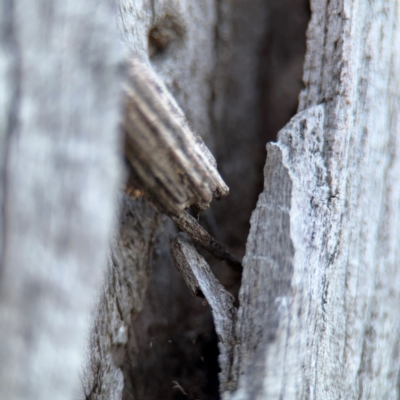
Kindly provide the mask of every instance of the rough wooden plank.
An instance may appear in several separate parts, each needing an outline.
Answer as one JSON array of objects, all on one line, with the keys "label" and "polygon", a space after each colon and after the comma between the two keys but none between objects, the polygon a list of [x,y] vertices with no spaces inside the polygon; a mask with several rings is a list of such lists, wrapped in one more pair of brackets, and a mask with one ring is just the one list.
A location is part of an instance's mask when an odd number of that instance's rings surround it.
[{"label": "rough wooden plank", "polygon": [[[321,227],[318,219],[326,215],[327,209],[328,191],[326,187],[326,172],[320,152],[323,146],[323,138],[324,108],[320,106],[299,114],[281,131],[278,144],[269,144],[268,149],[268,156],[265,168],[265,191],[260,197],[251,221],[252,228],[248,242],[244,261],[244,273],[241,291],[241,305],[239,313],[239,335],[241,346],[239,364],[243,375],[239,392],[243,398],[272,397],[280,395],[284,385],[287,397],[293,396],[293,391],[287,390],[293,378],[295,383],[299,381],[295,366],[301,371],[304,361],[298,357],[307,357],[301,346],[303,337],[299,335],[301,327],[308,328],[300,318],[316,314],[316,307],[321,302],[310,296],[321,279],[321,272],[318,265],[321,260],[316,256],[310,259],[311,252],[299,256],[295,241],[301,239],[302,248],[321,249],[324,245]],[[311,222],[311,227],[302,231],[293,233],[293,222],[295,218]],[[301,270],[295,270],[294,261],[297,257],[305,263]],[[298,204],[294,211],[293,204],[294,197]],[[302,282],[304,274],[308,274],[306,282]],[[314,194],[313,202],[310,202],[310,193]],[[276,340],[280,345],[272,348]],[[309,325],[310,330],[314,329],[314,325]],[[289,337],[294,343],[288,343]],[[301,233],[298,239],[295,235]],[[299,304],[294,303],[297,298]],[[282,140],[286,146],[281,145]]]},{"label": "rough wooden plank", "polygon": [[70,399],[79,384],[79,371],[92,308],[103,274],[108,238],[115,216],[115,193],[120,180],[121,170],[118,154],[119,142],[117,132],[122,52],[117,39],[117,30],[110,21],[113,11],[112,1],[11,1],[5,0],[0,5],[1,30],[0,39],[0,108],[2,220],[1,224],[2,250],[0,284],[0,323],[1,327],[0,350],[0,398],[5,399]]},{"label": "rough wooden plank", "polygon": [[[209,110],[209,100],[211,96],[211,80],[215,61],[213,52],[216,17],[215,4],[213,0],[199,1],[185,1],[163,0],[151,2],[143,1],[119,0],[119,27],[129,52],[137,54],[151,64],[184,112],[191,125],[212,150],[212,140]],[[153,39],[151,34],[156,27],[160,34],[165,40],[162,47]]]},{"label": "rough wooden plank", "polygon": [[[236,208],[241,210],[240,225],[247,225],[246,211],[251,207],[251,196],[240,197],[243,190],[248,194],[250,189],[254,194],[255,168],[253,157],[254,144],[252,140],[256,138],[258,109],[256,100],[259,95],[257,53],[261,45],[265,26],[267,5],[261,0],[250,4],[246,1],[222,1],[217,3],[211,0],[182,2],[172,1],[143,2],[137,1],[120,1],[120,22],[129,48],[145,57],[149,56],[153,65],[184,109],[192,125],[207,141],[209,145],[213,145],[214,139],[212,126],[217,127],[219,137],[216,141],[222,151],[218,152],[224,160],[225,172],[236,178],[236,199],[226,209],[235,203],[241,205]],[[88,79],[85,73],[79,78],[80,71],[74,64],[74,56],[69,53],[87,36],[75,27],[80,27],[84,19],[87,24],[87,31],[93,34],[80,53],[84,60],[88,57],[101,69],[103,60],[109,60],[112,65],[113,57],[109,53],[110,48],[100,43],[101,61],[96,62],[90,58],[92,41],[96,42],[98,35],[103,34],[112,42],[111,48],[119,49],[114,42],[115,36],[112,30],[112,9],[103,14],[101,7],[95,11],[73,2],[63,5],[62,10],[59,3],[42,2],[40,12],[31,13],[32,7],[28,2],[18,2],[19,15],[35,17],[26,24],[33,22],[34,26],[25,37],[25,43],[32,40],[32,53],[22,72],[28,77],[32,71],[32,81],[43,76],[50,81],[42,85],[41,78],[37,80],[37,94],[43,89],[46,92],[65,94],[63,83],[70,82],[63,78],[71,72],[75,72],[73,90],[67,85],[68,96],[62,98],[63,104],[72,104],[71,108],[81,106],[85,98],[82,94],[96,81],[100,89],[95,98],[105,100],[106,105],[95,110],[78,112],[70,119],[70,109],[57,108],[58,115],[63,122],[54,130],[64,132],[64,123],[75,122],[75,127],[81,123],[80,118],[93,125],[97,136],[90,144],[91,156],[95,155],[99,150],[97,146],[105,138],[101,134],[113,132],[111,120],[115,117],[115,108],[110,105],[115,99],[112,90],[107,92],[104,88],[117,88],[117,79]],[[92,343],[93,358],[91,366],[99,366],[97,350],[102,351],[103,371],[101,386],[97,380],[100,370],[96,368],[92,371],[94,375],[85,377],[84,385],[89,393],[107,398],[120,396],[122,384],[121,370],[125,373],[120,356],[121,350],[125,342],[125,326],[129,325],[129,309],[133,317],[141,307],[141,295],[136,300],[132,293],[125,293],[123,288],[131,286],[129,282],[131,277],[126,264],[109,259],[109,278],[103,299],[107,305],[109,314],[100,312],[96,324],[99,328],[92,338],[95,342],[100,337],[98,333],[104,334],[104,343]],[[193,331],[204,337],[212,331],[210,322],[207,318],[198,318],[198,311],[202,304],[192,308],[175,305],[185,302],[185,306],[192,302],[186,300],[182,283],[168,268],[169,260],[163,256],[159,256],[157,274],[152,281],[161,281],[160,277],[169,284],[155,290],[171,315],[169,320],[181,322],[179,316],[185,308],[196,316],[188,315],[184,323],[186,331],[182,336],[177,335],[181,342],[189,338]],[[20,72],[18,48],[9,37],[13,30],[11,14],[13,1],[6,1],[1,4],[1,15],[5,17],[1,34],[8,42],[0,60],[0,65],[5,71],[5,84],[11,83],[4,92],[7,96],[0,99],[8,118],[5,129],[3,124],[0,129],[7,145],[8,133],[13,131],[19,93],[18,76]],[[40,176],[46,184],[41,193],[53,192],[52,187],[61,183],[62,188],[60,196],[62,204],[68,200],[64,187],[81,189],[81,183],[72,179],[63,182],[64,175],[59,172],[65,167],[55,168],[53,163],[49,162],[47,168],[54,171],[55,180],[47,179],[47,173]],[[128,248],[127,253],[134,259],[141,254],[145,257],[134,264],[139,269],[132,274],[140,274],[146,271],[140,280],[142,285],[135,283],[136,287],[140,286],[141,292],[146,288],[150,257],[147,252],[141,253],[144,245],[150,251],[153,235],[148,234],[144,243],[138,244],[139,254]],[[98,196],[90,187],[86,188],[91,194],[90,199],[103,200],[99,211],[95,213],[93,208],[89,209],[98,220],[93,237],[102,236],[101,221],[111,215],[109,197],[111,190]],[[86,264],[93,266],[89,273],[88,284],[83,295],[87,299],[91,299],[100,276],[99,262],[92,260]],[[72,224],[75,216],[83,225],[87,220],[74,212],[65,217],[66,225],[53,226],[48,238],[55,233],[68,234],[68,224]],[[101,167],[112,169],[113,161],[108,158],[107,151],[115,151],[115,142],[111,143],[93,170],[102,171]],[[164,321],[164,308],[159,307],[153,314],[152,326],[160,326]],[[17,182],[21,187],[35,175],[39,166],[28,171],[22,163],[25,182]],[[141,224],[129,223],[136,220],[123,212],[126,229],[140,229]],[[46,73],[53,68],[52,62],[59,66],[58,51],[63,52],[61,73],[53,74]],[[151,221],[141,221],[155,229],[156,219],[152,213],[145,210],[142,217]],[[90,23],[99,17],[104,18],[104,25],[97,32]],[[135,347],[135,326],[130,326],[132,335],[128,341],[129,349]],[[121,286],[113,286],[115,277],[123,276],[128,280]],[[73,316],[86,314],[88,308],[79,303],[79,309]],[[53,18],[52,11],[56,15],[55,32],[51,25],[42,23]],[[92,251],[82,239],[79,249],[84,253]],[[156,362],[169,358],[172,352],[160,353]],[[125,306],[123,313],[114,309],[122,299]],[[213,69],[216,62],[221,67],[215,80]],[[60,38],[71,41],[71,48],[60,46],[63,42]],[[74,29],[63,29],[69,20],[75,23]],[[39,52],[35,40],[36,33],[42,40]],[[114,243],[112,252],[126,254]],[[76,143],[69,143],[69,155],[73,154]],[[82,179],[86,176],[84,168],[75,174]],[[136,360],[129,359],[127,363],[140,364],[141,360],[139,356]],[[63,153],[64,136],[57,138]],[[89,183],[99,184],[99,179],[91,177]],[[52,95],[49,104],[54,107],[58,101],[52,102],[56,95]],[[17,18],[17,29],[26,22]],[[36,74],[37,69],[46,68],[45,74]],[[29,193],[28,197],[21,196],[32,203],[33,194]],[[46,112],[42,117],[44,121],[52,120]],[[231,225],[227,224],[224,230],[232,234]],[[76,234],[74,230],[74,237],[79,243],[81,231]],[[51,218],[56,212],[50,206],[48,210]],[[137,384],[142,375],[138,374],[132,381]],[[38,199],[33,202],[34,206],[43,204],[42,200]],[[46,217],[41,227],[47,232]],[[100,181],[100,185],[107,186],[107,178]],[[106,111],[111,113],[110,124],[104,123],[110,115]],[[63,396],[63,390],[58,386],[58,395]],[[73,378],[73,374],[64,373],[66,378]],[[25,208],[25,204],[22,200],[17,206]],[[70,289],[76,289],[76,285],[71,281]],[[104,242],[98,246],[104,253]],[[86,15],[82,19],[76,20],[77,15]],[[25,149],[21,154],[25,157],[29,152]],[[41,100],[41,96],[34,95],[34,100]],[[78,304],[81,299],[78,295],[74,304]],[[98,119],[99,125],[95,124],[91,118]],[[160,384],[162,396],[167,396]],[[143,330],[148,326],[144,324],[138,328]],[[164,332],[172,332],[170,325]],[[29,127],[34,125],[26,118]],[[90,200],[80,199],[90,205]],[[125,211],[131,209],[124,203]],[[130,396],[125,386],[125,396]],[[106,135],[106,141],[114,138]],[[121,323],[122,313],[126,319]],[[75,90],[75,85],[84,91]],[[64,60],[68,60],[68,64],[65,68]],[[92,75],[98,78],[98,71]],[[79,194],[73,192],[73,199]],[[144,342],[150,338],[144,335]],[[41,381],[37,380],[35,385],[40,385]],[[243,141],[243,131],[247,135]],[[46,150],[45,146],[37,152]],[[225,221],[231,216],[227,213]],[[26,134],[20,140],[25,141]],[[25,243],[20,243],[24,250]],[[64,315],[66,320],[71,317]],[[61,75],[61,90],[59,79]],[[151,337],[150,345],[154,342]],[[176,324],[178,330],[181,325]],[[68,162],[65,171],[69,168]]]},{"label": "rough wooden plank", "polygon": [[308,33],[308,48],[304,77],[306,88],[301,97],[299,114],[280,132],[278,142],[269,146],[265,175],[265,188],[252,219],[252,229],[247,243],[238,327],[238,337],[242,344],[238,365],[241,376],[238,390],[234,395],[224,394],[227,399],[267,398],[276,399],[318,398],[331,399],[398,398],[399,342],[400,280],[398,244],[400,240],[399,118],[400,102],[400,44],[399,8],[396,1],[367,3],[340,1],[323,2],[311,1],[312,17]]}]

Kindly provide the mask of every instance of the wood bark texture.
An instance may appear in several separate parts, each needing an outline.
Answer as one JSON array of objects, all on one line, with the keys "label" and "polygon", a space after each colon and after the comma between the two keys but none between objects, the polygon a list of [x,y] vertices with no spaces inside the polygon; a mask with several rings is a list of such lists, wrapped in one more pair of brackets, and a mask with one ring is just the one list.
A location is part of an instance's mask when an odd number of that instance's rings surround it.
[{"label": "wood bark texture", "polygon": [[115,25],[109,17],[114,13],[112,1],[75,1],[47,0],[38,2],[5,0],[0,3],[0,165],[1,172],[0,267],[0,399],[72,399],[80,385],[79,377],[90,324],[90,315],[103,278],[109,234],[116,214],[116,192],[121,180],[120,145],[117,133],[121,87],[120,66],[124,58]]},{"label": "wood bark texture", "polygon": [[268,155],[264,173],[264,188],[251,219],[251,230],[247,243],[238,317],[238,336],[241,346],[237,365],[240,377],[238,390],[233,394],[224,393],[225,399],[399,399],[400,335],[399,315],[400,311],[400,173],[400,9],[397,1],[360,2],[356,1],[311,1],[312,16],[307,35],[308,47],[304,70],[305,88],[300,97],[299,112],[279,134],[277,143],[267,145]]},{"label": "wood bark texture", "polygon": [[[26,1],[14,2],[10,0],[1,3],[1,83],[3,88],[1,126],[2,216],[1,221],[1,323],[6,327],[1,337],[1,378],[1,398],[68,398],[78,388],[78,398],[175,398],[184,392],[195,398],[218,398],[217,340],[209,309],[201,300],[191,297],[183,281],[171,265],[167,235],[175,230],[142,201],[135,202],[125,196],[119,200],[119,222],[113,233],[103,291],[98,291],[105,263],[106,242],[116,213],[115,190],[121,177],[116,153],[118,142],[116,133],[120,81],[119,64],[122,59],[113,24],[116,10],[107,2],[92,3],[47,1],[36,4]],[[257,99],[260,95],[258,54],[264,45],[269,6],[262,0],[183,1],[119,1],[118,21],[128,54],[133,52],[148,60],[183,109],[191,125],[203,138],[218,157],[221,170],[236,190],[229,200],[207,215],[206,222],[213,234],[241,253],[260,176],[256,154],[259,124]],[[98,300],[81,381],[77,382],[90,312],[97,294]],[[213,268],[232,293],[237,292],[240,275],[214,263]],[[280,110],[290,110],[296,96],[287,96]],[[161,230],[153,255],[153,245]],[[286,0],[292,7],[297,1]],[[243,197],[237,187],[248,195]]]}]

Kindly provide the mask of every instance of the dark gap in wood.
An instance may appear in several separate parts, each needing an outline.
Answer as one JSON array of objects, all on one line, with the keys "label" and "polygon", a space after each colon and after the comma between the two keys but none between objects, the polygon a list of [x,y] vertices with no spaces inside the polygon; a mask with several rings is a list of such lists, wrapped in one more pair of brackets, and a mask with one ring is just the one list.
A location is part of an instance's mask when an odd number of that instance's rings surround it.
[{"label": "dark gap in wood", "polygon": [[[227,66],[226,112],[221,125],[222,137],[216,140],[217,146],[215,150],[219,169],[230,189],[230,195],[221,201],[212,203],[210,211],[207,211],[219,231],[214,236],[240,257],[244,256],[246,242],[250,226],[250,216],[263,189],[263,169],[266,157],[266,142],[276,141],[278,132],[297,111],[299,94],[304,86],[302,80],[304,59],[306,48],[306,31],[311,14],[308,0],[269,0],[268,3],[258,2],[258,10],[247,12],[248,5],[237,0],[233,6],[238,10],[235,14],[237,19],[241,25],[235,26],[235,31],[232,35],[238,38],[235,44],[235,38],[231,38],[234,47],[244,46],[243,37],[247,40],[258,40],[257,79],[255,86],[257,100],[254,115],[242,114],[238,120],[233,119],[230,114],[237,112],[237,104],[231,99],[240,96],[236,82],[242,79],[238,70],[231,66]],[[236,298],[240,287],[240,275],[218,264],[203,252],[201,254],[207,259],[217,276]],[[257,37],[256,28],[252,27],[251,15],[264,12],[260,9],[266,4],[267,9],[266,28],[261,38]],[[240,55],[232,51],[231,63],[241,63]],[[245,130],[248,124],[257,132],[253,134]],[[233,164],[239,166],[237,171],[231,172]],[[244,63],[242,69],[250,69]],[[247,118],[256,120],[248,123]],[[249,147],[248,140],[254,141]]]},{"label": "dark gap in wood", "polygon": [[[276,141],[279,130],[283,128],[297,112],[299,95],[304,86],[302,79],[304,59],[306,51],[306,31],[311,15],[309,0],[268,0],[268,7],[267,27],[261,40],[258,71],[258,113],[256,125],[258,129],[254,145],[253,166],[247,168],[251,171],[255,171],[256,177],[249,176],[239,177],[232,181],[224,173],[224,163],[228,165],[231,160],[217,157],[218,164],[223,176],[231,190],[228,199],[211,203],[211,210],[207,212],[216,223],[209,224],[210,217],[203,219],[203,225],[209,228],[217,226],[217,231],[214,236],[230,248],[238,256],[243,257],[245,252],[245,246],[250,226],[239,222],[243,219],[250,222],[250,216],[263,189],[263,169],[265,164],[266,154],[265,146],[267,142]],[[210,265],[217,278],[235,297],[237,306],[239,306],[238,296],[242,274],[213,260],[205,251],[200,251]],[[247,157],[245,145],[242,153],[236,151],[235,158],[239,164],[242,158]],[[232,132],[228,130],[224,131],[225,141],[230,141]],[[243,144],[248,140],[248,135],[244,131],[240,138]],[[251,201],[242,201],[247,197]],[[241,146],[240,142],[235,145]]]},{"label": "dark gap in wood", "polygon": [[[260,99],[261,111],[261,119],[260,140],[264,143],[276,141],[278,133],[296,112],[298,107],[298,96],[304,85],[302,80],[304,59],[306,48],[306,30],[311,15],[309,0],[269,0],[269,14],[268,24],[269,28],[266,33],[261,51],[259,80],[262,88]],[[265,156],[262,160],[262,166],[265,162]]]},{"label": "dark gap in wood", "polygon": [[[200,221],[206,228],[214,231],[213,236],[240,257],[244,256],[249,227],[250,216],[263,189],[263,172],[266,156],[266,143],[277,139],[277,134],[296,113],[299,95],[304,86],[302,79],[304,59],[306,50],[306,31],[311,14],[309,0],[269,0],[267,5],[268,13],[265,32],[260,41],[258,73],[257,81],[258,95],[256,122],[257,132],[253,138],[254,142],[251,166],[247,166],[250,176],[231,177],[224,169],[226,164],[232,163],[231,154],[216,148],[217,154],[223,154],[217,157],[218,167],[231,190],[228,197],[219,202],[213,202],[210,209],[201,215]],[[201,252],[219,279],[237,299],[241,276],[237,272],[218,263],[203,251]],[[237,147],[243,146],[243,151],[234,153],[236,163],[241,163],[243,158],[247,157],[245,145],[249,135],[242,131]],[[223,131],[224,141],[218,146],[228,145],[232,138],[232,131],[228,129]]]},{"label": "dark gap in wood", "polygon": [[[177,232],[170,225],[160,239],[160,244],[154,256],[154,268],[143,309],[130,327],[126,361],[124,369],[125,384],[123,400],[139,399],[143,400],[158,399],[169,400],[192,399],[218,399],[218,343],[209,306],[204,300],[192,295],[182,278],[171,262],[168,236]],[[179,387],[183,389],[187,396],[183,394]]]},{"label": "dark gap in wood", "polygon": [[[232,190],[228,198],[213,202],[210,210],[200,215],[200,222],[213,236],[240,257],[244,255],[250,217],[262,188],[266,142],[275,140],[278,132],[296,112],[299,92],[302,88],[303,65],[306,46],[305,34],[310,15],[308,0],[271,0],[267,3],[257,2],[267,8],[266,29],[259,41],[257,76],[254,92],[257,97],[252,126],[253,131],[250,135],[246,130],[246,115],[241,116],[240,127],[234,133],[236,121],[230,117],[232,98],[241,94],[234,91],[240,86],[233,81],[241,79],[237,69],[227,64],[227,83],[225,87],[227,104],[223,117],[215,123],[217,135],[213,152],[217,156],[218,168]],[[125,384],[123,400],[139,399],[144,400],[157,399],[170,400],[183,399],[220,400],[218,377],[218,339],[215,332],[210,309],[205,301],[193,296],[172,264],[168,244],[168,235],[176,233],[176,228],[166,222],[167,227],[162,236],[154,258],[154,269],[142,312],[137,316],[130,328],[124,371]],[[238,299],[241,275],[238,271],[216,260],[205,252],[200,251],[210,265],[219,281]],[[232,22],[235,31],[232,35],[230,46],[241,48],[234,39],[243,34],[242,24],[246,24],[247,33],[246,40],[251,40],[258,35],[251,31],[251,23],[239,14],[256,14],[256,5],[251,12],[240,10],[251,6],[246,2],[234,0]],[[164,54],[167,46],[150,38],[156,50],[154,54]],[[231,171],[231,166],[237,163],[247,171],[238,173]],[[238,51],[233,58],[241,56]],[[241,46],[246,45],[242,38]]]}]

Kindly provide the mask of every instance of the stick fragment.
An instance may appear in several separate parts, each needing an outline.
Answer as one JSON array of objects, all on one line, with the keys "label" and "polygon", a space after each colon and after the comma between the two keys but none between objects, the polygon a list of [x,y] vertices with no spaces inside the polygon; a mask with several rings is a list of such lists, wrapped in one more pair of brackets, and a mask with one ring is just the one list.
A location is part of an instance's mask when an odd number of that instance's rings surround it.
[{"label": "stick fragment", "polygon": [[215,159],[202,140],[191,128],[183,112],[151,66],[137,57],[132,57],[127,66],[129,80],[125,86],[125,107],[122,128],[125,138],[125,156],[131,168],[131,174],[130,181],[135,183],[138,189],[144,190],[152,202],[157,204],[164,213],[180,214],[183,210],[193,205],[200,210],[205,210],[214,197],[219,198],[225,196],[229,193],[229,189],[217,171]]},{"label": "stick fragment", "polygon": [[232,254],[200,225],[196,219],[186,212],[185,211],[178,215],[170,215],[170,218],[177,224],[180,229],[186,233],[195,241],[209,251],[212,255],[221,260],[226,262],[229,265],[237,269],[242,270],[242,264],[239,258]]},{"label": "stick fragment", "polygon": [[218,346],[220,351],[219,360],[221,371],[219,375],[221,393],[227,390],[231,391],[236,388],[237,377],[233,375],[232,365],[238,345],[235,331],[235,327],[237,319],[237,311],[234,305],[234,298],[220,283],[215,277],[206,261],[198,253],[185,234],[180,233],[175,237],[170,239],[171,252],[175,265],[182,275],[193,294],[202,297],[204,296],[211,308],[215,327],[219,340]]}]

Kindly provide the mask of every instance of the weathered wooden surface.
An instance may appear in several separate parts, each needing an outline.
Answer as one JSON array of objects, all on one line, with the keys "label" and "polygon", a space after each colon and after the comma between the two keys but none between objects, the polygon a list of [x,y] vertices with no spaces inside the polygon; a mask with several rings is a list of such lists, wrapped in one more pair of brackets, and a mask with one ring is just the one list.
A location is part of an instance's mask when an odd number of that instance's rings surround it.
[{"label": "weathered wooden surface", "polygon": [[[119,24],[129,51],[134,52],[151,64],[183,109],[191,125],[203,138],[218,157],[218,163],[223,173],[236,188],[233,199],[216,207],[220,227],[216,229],[212,212],[207,219],[208,226],[220,238],[241,251],[248,227],[248,218],[253,205],[261,170],[257,170],[260,157],[253,156],[257,153],[263,158],[264,146],[259,140],[259,99],[260,95],[258,54],[265,38],[268,5],[262,0],[250,3],[242,0],[180,2],[174,1],[141,2],[124,0],[120,2]],[[105,357],[101,360],[97,359],[86,377],[88,384],[87,393],[94,388],[95,376],[89,374],[100,374],[105,384],[92,393],[94,398],[118,398],[121,391],[121,370],[124,375],[123,399],[163,398],[168,399],[181,395],[179,387],[191,397],[205,399],[218,398],[217,344],[209,310],[198,298],[193,298],[171,264],[168,245],[168,234],[175,231],[169,226],[159,239],[154,256],[154,269],[144,301],[137,307],[131,304],[132,314],[124,363],[106,355],[113,353],[115,347],[107,334],[113,327],[108,327],[103,338],[92,342],[94,355],[101,347]],[[240,275],[223,267],[217,269],[218,275],[233,292],[237,291]],[[116,297],[107,301],[118,303],[121,296],[127,304],[134,300],[130,293],[105,289],[109,296]],[[99,307],[98,324],[106,326],[120,321],[109,317],[107,308]],[[124,269],[123,274],[135,273],[137,265],[132,270]],[[143,262],[139,268],[147,268]]]},{"label": "weathered wooden surface", "polygon": [[45,0],[40,2],[7,0],[0,3],[0,141],[1,197],[0,344],[0,399],[68,399],[79,386],[79,374],[90,321],[89,317],[103,276],[109,233],[115,218],[116,192],[121,172],[118,150],[120,145],[117,133],[120,86],[119,66],[123,59],[115,25],[109,21],[113,11],[112,1],[73,1]]},{"label": "weathered wooden surface", "polygon": [[[164,233],[157,244],[153,260],[150,242],[154,241],[156,229],[143,236],[143,242],[139,241],[142,233],[122,217],[139,243],[128,248],[120,245],[117,250],[130,266],[114,262],[110,263],[108,280],[95,320],[89,354],[95,354],[95,358],[90,359],[84,373],[85,391],[81,393],[81,398],[92,392],[92,398],[115,399],[173,398],[177,393],[176,381],[191,394],[207,390],[217,394],[217,359],[209,369],[210,362],[202,350],[212,340],[217,352],[210,311],[200,300],[192,297],[174,268],[169,254],[168,233],[174,230],[162,222]],[[216,16],[213,1],[184,2],[164,1],[153,2],[119,1],[119,25],[129,53],[134,53],[154,68],[184,111],[194,129],[210,143],[210,118],[208,112],[213,64],[213,45]],[[123,325],[128,327],[126,344],[114,343],[108,332],[118,331],[122,319],[113,311],[120,302],[125,303]],[[133,291],[124,289],[129,281],[135,280],[136,288],[140,287],[143,295],[148,286],[148,277],[154,263],[154,271],[145,298],[135,296]],[[136,217],[142,225],[150,227],[149,215],[137,213]],[[121,287],[115,287],[112,278],[114,274],[121,276]],[[153,223],[156,228],[161,221],[156,219]],[[138,273],[142,274],[142,279],[134,278]],[[207,374],[214,375],[214,381],[208,378]],[[112,355],[119,351],[117,359]],[[103,329],[96,332],[98,325]],[[117,238],[113,246],[119,242]]]},{"label": "weathered wooden surface", "polygon": [[[212,77],[213,65],[213,49],[214,31],[216,20],[216,13],[214,1],[210,0],[202,1],[181,1],[165,0],[150,2],[146,1],[120,0],[118,22],[122,34],[128,50],[137,54],[145,59],[150,59],[151,64],[183,109],[186,116],[198,134],[208,141],[211,132],[208,111],[208,102],[211,95],[211,88],[207,83]],[[164,40],[161,45],[150,33],[157,29]]]},{"label": "weathered wooden surface", "polygon": [[[89,312],[97,293],[99,299],[79,397],[111,399],[179,398],[217,398],[217,341],[209,308],[191,295],[172,266],[167,243],[175,229],[143,202],[121,198],[120,226],[114,230],[103,294],[97,292],[105,263],[106,242],[115,213],[115,191],[119,173],[116,135],[119,49],[113,29],[114,8],[103,6],[53,2],[42,3],[42,8],[26,0],[15,5],[11,1],[1,3],[1,82],[6,87],[0,100],[3,188],[1,302],[1,324],[7,326],[1,339],[1,359],[12,360],[1,368],[0,398],[67,398],[76,385]],[[304,77],[306,87],[300,99],[299,113],[281,133],[278,142],[269,146],[264,191],[252,219],[252,232],[248,241],[238,334],[243,344],[235,367],[241,378],[238,391],[226,398],[396,398],[398,367],[398,298],[399,189],[398,124],[399,104],[399,11],[394,0],[364,4],[355,2],[314,2]],[[231,196],[213,209],[206,222],[221,235],[217,238],[241,251],[259,178],[257,166],[263,154],[259,99],[263,97],[263,53],[271,39],[271,4],[261,0],[142,1],[120,0],[118,20],[128,51],[134,51],[150,63],[183,109],[191,124],[218,157],[218,164],[231,190]],[[238,276],[223,267],[214,269],[231,290],[239,284]],[[304,2],[289,2],[288,9]]]},{"label": "weathered wooden surface", "polygon": [[400,10],[396,1],[366,3],[360,2],[327,2],[311,1],[312,17],[308,32],[308,46],[304,76],[306,87],[300,98],[299,112],[280,133],[277,143],[269,145],[265,174],[264,191],[253,214],[244,263],[244,272],[240,297],[238,336],[242,346],[238,366],[240,375],[238,391],[231,395],[225,393],[225,399],[361,399],[374,398],[397,399],[399,395],[400,329],[398,317],[400,310],[400,261],[398,247],[400,240],[400,124]]}]

